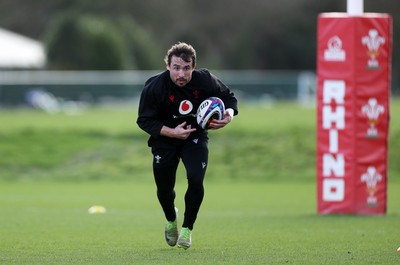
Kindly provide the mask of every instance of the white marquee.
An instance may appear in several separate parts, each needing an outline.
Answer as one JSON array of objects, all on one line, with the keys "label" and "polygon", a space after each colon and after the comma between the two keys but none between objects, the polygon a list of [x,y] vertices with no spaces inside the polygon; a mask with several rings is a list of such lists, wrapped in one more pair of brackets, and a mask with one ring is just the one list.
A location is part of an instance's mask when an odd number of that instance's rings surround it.
[{"label": "white marquee", "polygon": [[43,68],[46,63],[46,54],[43,45],[39,42],[18,34],[10,31],[6,30],[0,28],[0,68]]}]

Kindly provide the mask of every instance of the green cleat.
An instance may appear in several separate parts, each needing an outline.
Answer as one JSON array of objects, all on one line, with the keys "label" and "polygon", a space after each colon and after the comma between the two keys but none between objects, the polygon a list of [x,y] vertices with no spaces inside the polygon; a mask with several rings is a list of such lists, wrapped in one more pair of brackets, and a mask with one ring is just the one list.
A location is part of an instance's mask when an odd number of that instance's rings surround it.
[{"label": "green cleat", "polygon": [[176,245],[177,244],[178,236],[177,220],[178,214],[178,210],[179,209],[175,208],[176,213],[176,217],[175,221],[167,221],[165,228],[165,238],[168,245],[172,247]]},{"label": "green cleat", "polygon": [[177,244],[179,245],[177,246],[186,250],[187,249],[191,246],[191,235],[192,231],[188,228],[182,227],[182,229],[181,229]]}]

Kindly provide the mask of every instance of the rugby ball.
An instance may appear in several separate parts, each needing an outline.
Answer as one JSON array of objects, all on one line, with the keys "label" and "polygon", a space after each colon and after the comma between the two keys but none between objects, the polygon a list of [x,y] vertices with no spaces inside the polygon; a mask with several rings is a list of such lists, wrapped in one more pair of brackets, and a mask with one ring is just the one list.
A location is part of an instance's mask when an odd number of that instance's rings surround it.
[{"label": "rugby ball", "polygon": [[198,108],[196,118],[197,118],[197,122],[201,128],[206,129],[210,128],[208,127],[209,123],[214,119],[220,120],[223,119],[225,111],[225,107],[223,102],[220,98],[216,97],[210,97],[202,102]]}]

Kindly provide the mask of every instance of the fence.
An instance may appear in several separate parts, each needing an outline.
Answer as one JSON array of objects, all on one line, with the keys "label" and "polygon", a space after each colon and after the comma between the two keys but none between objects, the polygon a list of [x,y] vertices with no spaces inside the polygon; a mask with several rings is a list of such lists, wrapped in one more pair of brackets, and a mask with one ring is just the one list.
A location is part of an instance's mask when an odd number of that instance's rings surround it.
[{"label": "fence", "polygon": [[[139,96],[145,82],[150,77],[158,72],[153,71],[0,71],[0,106],[17,106],[26,104],[26,98],[30,91],[45,91],[57,98],[61,98],[66,100],[85,101],[89,101],[93,103],[97,103],[109,100],[133,100]],[[261,71],[248,70],[244,71],[211,71],[217,76],[226,84],[243,100],[260,100],[264,99],[275,100],[299,100],[303,102],[313,101],[315,97],[315,74],[311,72],[283,71]]]}]

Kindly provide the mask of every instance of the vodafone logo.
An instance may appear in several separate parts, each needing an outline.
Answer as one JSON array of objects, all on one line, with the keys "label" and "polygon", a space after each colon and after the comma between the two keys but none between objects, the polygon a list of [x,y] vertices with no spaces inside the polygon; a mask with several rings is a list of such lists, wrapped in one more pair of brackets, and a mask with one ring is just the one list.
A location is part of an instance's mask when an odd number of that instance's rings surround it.
[{"label": "vodafone logo", "polygon": [[193,104],[188,100],[183,100],[180,104],[179,109],[179,113],[183,115],[186,115],[190,113],[193,109]]}]

